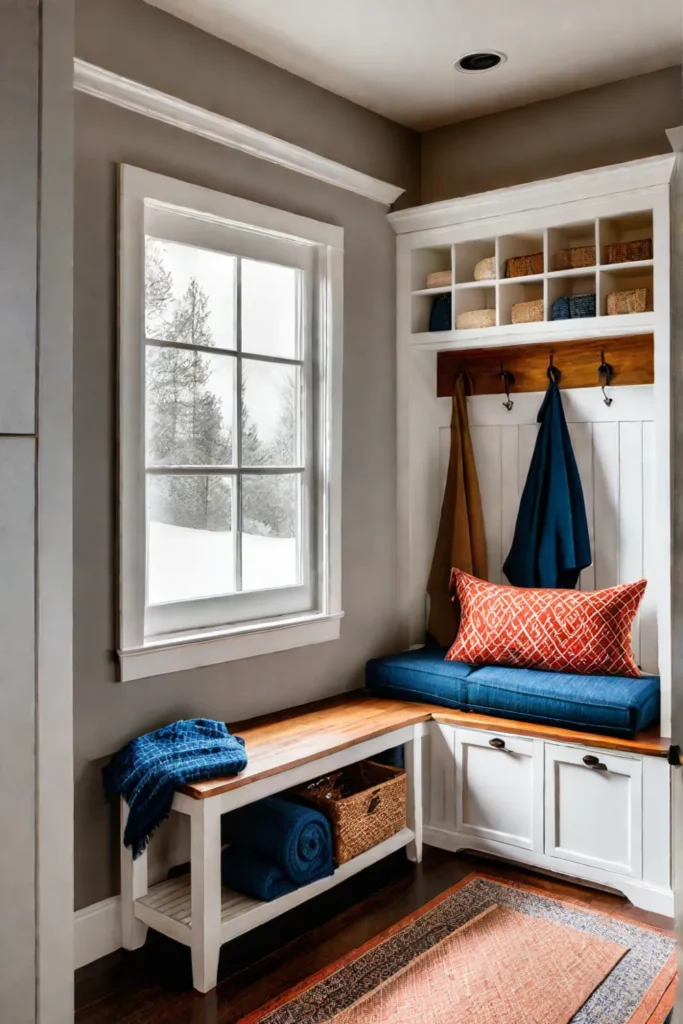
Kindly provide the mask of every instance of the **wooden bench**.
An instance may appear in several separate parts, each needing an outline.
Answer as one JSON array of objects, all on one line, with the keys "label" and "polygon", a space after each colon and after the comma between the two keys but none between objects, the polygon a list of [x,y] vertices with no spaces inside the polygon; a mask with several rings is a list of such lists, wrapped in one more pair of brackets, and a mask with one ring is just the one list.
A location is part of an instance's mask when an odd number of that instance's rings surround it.
[{"label": "wooden bench", "polygon": [[[220,945],[311,898],[402,847],[413,862],[421,861],[423,839],[422,744],[430,729],[502,734],[584,751],[606,750],[643,757],[649,765],[666,757],[668,743],[651,729],[630,740],[446,709],[435,705],[403,702],[358,694],[312,704],[250,722],[231,725],[231,731],[245,738],[249,765],[239,776],[206,781],[186,787],[174,797],[173,810],[190,818],[191,874],[148,886],[147,854],[133,861],[130,851],[121,845],[122,937],[124,949],[140,948],[150,927],[191,948],[194,987],[204,993],[216,986]],[[408,828],[337,869],[333,876],[311,884],[268,904],[222,887],[220,860],[220,815],[401,744],[405,745],[408,778]],[[470,836],[457,838],[439,828],[426,830],[431,844],[456,849],[465,846],[503,855],[507,846]],[[435,785],[453,774],[452,736],[446,743],[448,764],[441,757],[442,742],[427,752],[432,765],[432,803]],[[531,865],[567,870],[567,865],[527,854],[512,846],[511,851]],[[598,882],[602,876],[577,867],[576,876]],[[619,886],[636,901],[641,893]],[[128,810],[122,802],[122,830]],[[668,828],[660,806],[661,829]],[[649,908],[666,912],[658,903]],[[605,876],[608,884],[620,879]]]},{"label": "wooden bench", "polygon": [[[239,776],[194,784],[175,794],[172,810],[190,817],[191,873],[148,887],[147,853],[134,860],[129,849],[121,845],[122,937],[123,948],[135,949],[144,944],[148,927],[191,947],[194,988],[205,993],[216,987],[220,945],[321,893],[382,858],[404,847],[412,862],[422,860],[421,745],[430,713],[428,707],[396,701],[354,697],[312,705],[230,729],[245,738],[249,764]],[[404,743],[408,778],[408,827],[336,870],[333,876],[306,886],[267,904],[221,886],[221,815],[334,770]],[[127,817],[127,805],[122,801],[122,831]]]}]

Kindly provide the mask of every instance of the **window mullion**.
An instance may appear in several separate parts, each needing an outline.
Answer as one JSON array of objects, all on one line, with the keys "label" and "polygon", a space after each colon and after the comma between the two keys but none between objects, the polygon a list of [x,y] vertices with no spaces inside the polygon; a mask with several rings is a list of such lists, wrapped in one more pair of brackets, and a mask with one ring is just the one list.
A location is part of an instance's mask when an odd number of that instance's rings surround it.
[{"label": "window mullion", "polygon": [[237,594],[243,590],[242,541],[242,468],[243,379],[242,356],[242,261],[239,256],[236,261],[235,284],[235,336],[237,352],[236,361],[236,420],[235,425],[237,473],[235,477],[233,518],[234,522],[233,536],[235,575],[235,587]]}]

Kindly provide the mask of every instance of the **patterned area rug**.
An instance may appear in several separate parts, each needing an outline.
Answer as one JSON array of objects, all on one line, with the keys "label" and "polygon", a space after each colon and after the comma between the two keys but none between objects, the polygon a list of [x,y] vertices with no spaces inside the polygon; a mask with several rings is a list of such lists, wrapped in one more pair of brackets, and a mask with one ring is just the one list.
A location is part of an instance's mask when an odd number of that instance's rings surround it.
[{"label": "patterned area rug", "polygon": [[674,940],[660,930],[613,915],[583,909],[581,904],[549,897],[531,887],[508,884],[478,873],[467,878],[406,919],[246,1018],[241,1024],[497,1024],[663,1024],[675,1001],[676,963]]}]

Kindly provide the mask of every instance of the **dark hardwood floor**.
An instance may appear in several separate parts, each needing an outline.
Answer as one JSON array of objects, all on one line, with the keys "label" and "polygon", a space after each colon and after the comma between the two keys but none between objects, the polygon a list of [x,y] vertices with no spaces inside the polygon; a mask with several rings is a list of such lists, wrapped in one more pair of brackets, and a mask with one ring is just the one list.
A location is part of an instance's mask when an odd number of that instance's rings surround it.
[{"label": "dark hardwood floor", "polygon": [[534,884],[551,895],[578,900],[586,906],[609,913],[614,912],[667,929],[673,928],[673,921],[633,908],[624,898],[522,870],[500,862],[461,854],[455,855],[427,848],[423,864],[415,868],[401,852],[298,908],[223,947],[220,964],[218,989],[204,997],[191,990],[190,950],[150,932],[146,947],[134,953],[121,951],[76,971],[76,1024],[230,1024],[411,913],[472,871],[480,870],[503,879]]}]

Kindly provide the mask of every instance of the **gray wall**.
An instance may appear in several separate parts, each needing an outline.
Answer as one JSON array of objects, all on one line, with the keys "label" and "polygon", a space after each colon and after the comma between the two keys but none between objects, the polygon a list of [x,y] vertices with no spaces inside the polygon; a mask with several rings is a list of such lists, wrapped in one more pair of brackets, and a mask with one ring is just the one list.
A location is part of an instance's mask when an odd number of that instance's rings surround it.
[{"label": "gray wall", "polygon": [[[361,685],[364,660],[395,645],[395,285],[394,238],[381,205],[77,93],[76,122],[74,465],[75,609],[74,618],[76,841],[76,907],[81,907],[117,892],[117,824],[102,795],[99,772],[104,759],[134,736],[177,718],[201,714],[231,721],[338,693]],[[115,683],[115,554],[116,166],[124,162],[345,227],[343,502],[343,602],[346,612],[340,641],[128,684]],[[411,190],[414,204],[419,167],[419,137],[206,35],[136,0],[82,0],[78,14],[77,55],[217,110]]]},{"label": "gray wall", "polygon": [[432,130],[422,135],[422,203],[428,203],[645,157],[671,152],[664,130],[680,125],[683,120],[683,93],[680,67],[676,67],[483,117]]}]

